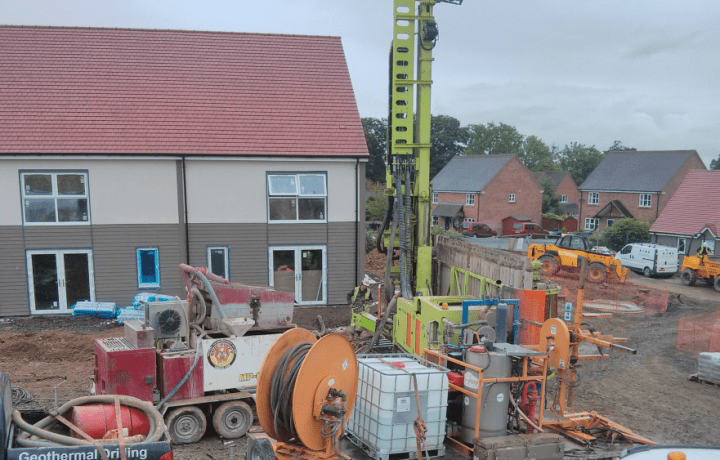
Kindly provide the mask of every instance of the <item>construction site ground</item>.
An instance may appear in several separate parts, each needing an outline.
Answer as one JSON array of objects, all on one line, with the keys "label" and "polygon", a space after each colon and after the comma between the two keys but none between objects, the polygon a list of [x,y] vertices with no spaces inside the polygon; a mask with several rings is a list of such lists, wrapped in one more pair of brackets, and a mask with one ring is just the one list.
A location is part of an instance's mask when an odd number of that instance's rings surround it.
[{"label": "construction site ground", "polygon": [[[610,352],[611,359],[583,362],[578,371],[580,378],[571,410],[595,411],[660,444],[720,445],[720,387],[688,381],[688,376],[697,372],[697,355],[676,349],[677,328],[680,317],[720,312],[720,294],[703,284],[693,287],[682,286],[678,277],[667,279],[646,279],[631,273],[623,290],[636,293],[648,288],[667,291],[668,304],[666,311],[643,316],[618,314],[609,319],[593,319],[591,324],[601,332],[629,339],[628,346],[638,350],[636,355],[615,351]],[[58,384],[57,391],[61,403],[73,398],[89,394],[93,371],[93,342],[95,338],[122,336],[123,328],[113,321],[84,317],[54,316],[37,316],[0,319],[0,371],[8,373],[14,385],[27,390],[34,400],[19,407],[53,407],[53,387]],[[316,317],[321,314],[328,329],[349,324],[350,316],[347,306],[334,307],[296,308],[294,320],[299,327],[317,329]],[[198,444],[176,447],[175,459],[228,459],[228,448],[209,425],[208,436]],[[382,272],[381,257],[371,252],[367,262],[368,272],[377,276]],[[236,441],[236,458],[245,458],[245,440]],[[448,449],[445,458],[465,458]],[[363,458],[355,451],[352,458]],[[573,301],[570,291],[567,299]]]}]

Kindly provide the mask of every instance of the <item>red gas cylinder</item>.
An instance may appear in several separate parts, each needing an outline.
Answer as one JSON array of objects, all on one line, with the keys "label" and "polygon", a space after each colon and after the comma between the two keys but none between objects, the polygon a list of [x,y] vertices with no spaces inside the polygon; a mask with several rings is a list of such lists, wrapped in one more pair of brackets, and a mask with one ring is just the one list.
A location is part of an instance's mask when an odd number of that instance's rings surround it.
[{"label": "red gas cylinder", "polygon": [[[99,404],[91,405],[77,406],[73,408],[71,416],[71,422],[82,430],[87,434],[94,439],[102,439],[108,431],[117,430],[116,415],[115,406],[111,404]],[[143,411],[133,408],[121,406],[121,417],[124,436],[130,436],[141,435],[146,436],[149,434],[150,424],[148,419]],[[73,431],[72,436],[77,438],[81,438],[81,436]]]}]

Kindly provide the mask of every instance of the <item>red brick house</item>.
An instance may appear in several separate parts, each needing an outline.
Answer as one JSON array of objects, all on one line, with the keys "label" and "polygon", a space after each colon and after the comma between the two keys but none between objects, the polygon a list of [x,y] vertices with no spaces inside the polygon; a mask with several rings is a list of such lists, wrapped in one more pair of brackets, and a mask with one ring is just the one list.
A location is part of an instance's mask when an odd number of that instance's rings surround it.
[{"label": "red brick house", "polygon": [[[489,155],[455,156],[431,181],[433,193],[433,220],[435,225],[457,228],[464,221],[485,223],[500,235],[502,231],[502,219],[515,215],[527,216],[535,223],[540,223],[541,215],[543,189],[515,154],[494,154]],[[453,216],[442,216],[437,214],[450,214],[457,209]],[[454,204],[449,213],[445,210],[450,208],[449,204]]]},{"label": "red brick house", "polygon": [[545,165],[543,171],[537,172],[532,172],[533,177],[540,183],[546,179],[551,180],[556,189],[556,195],[560,201],[560,208],[555,210],[555,213],[559,215],[567,215],[578,216],[580,193],[577,186],[568,171],[549,171],[549,166]]},{"label": "red brick house", "polygon": [[719,232],[720,228],[720,171],[712,171],[696,170],[689,172],[685,178],[650,229],[653,242],[660,244],[677,247],[679,256],[687,254],[695,254],[702,242],[702,237],[693,241],[693,235],[700,233],[704,234],[704,241],[716,255],[720,249],[720,236]]},{"label": "red brick house", "polygon": [[707,169],[695,149],[681,151],[636,151],[608,152],[603,160],[583,183],[579,188],[580,194],[580,224],[584,230],[605,229],[618,219],[631,218],[650,223],[654,222],[668,203],[689,171]]}]

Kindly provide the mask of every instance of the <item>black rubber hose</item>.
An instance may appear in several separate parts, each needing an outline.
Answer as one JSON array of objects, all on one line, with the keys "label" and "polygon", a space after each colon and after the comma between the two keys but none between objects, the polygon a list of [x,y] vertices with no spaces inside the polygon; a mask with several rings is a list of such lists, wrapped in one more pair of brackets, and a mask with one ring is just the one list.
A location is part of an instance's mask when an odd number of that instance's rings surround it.
[{"label": "black rubber hose", "polygon": [[274,428],[278,441],[289,441],[297,436],[292,412],[294,388],[296,379],[305,357],[312,346],[311,342],[303,342],[296,345],[285,353],[278,363],[272,376],[270,390],[270,407],[274,416]]},{"label": "black rubber hose", "polygon": [[394,204],[394,196],[390,195],[391,196],[387,196],[387,207],[385,215],[382,223],[376,237],[376,247],[379,253],[387,254],[387,248],[383,245],[384,237],[384,232],[388,227],[392,216]]}]

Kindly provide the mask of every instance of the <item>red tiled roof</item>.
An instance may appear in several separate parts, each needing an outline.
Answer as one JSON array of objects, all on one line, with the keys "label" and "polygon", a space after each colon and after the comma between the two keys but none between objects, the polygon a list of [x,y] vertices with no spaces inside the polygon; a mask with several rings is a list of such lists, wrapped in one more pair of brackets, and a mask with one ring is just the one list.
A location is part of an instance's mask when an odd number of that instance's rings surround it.
[{"label": "red tiled roof", "polygon": [[700,231],[709,226],[717,236],[716,228],[720,227],[720,171],[709,170],[691,170],[680,185],[651,228],[650,232],[666,233],[684,235],[691,235]]},{"label": "red tiled roof", "polygon": [[0,154],[182,154],[304,156],[368,156],[367,147],[340,38],[332,37],[183,31],[0,26]]}]

